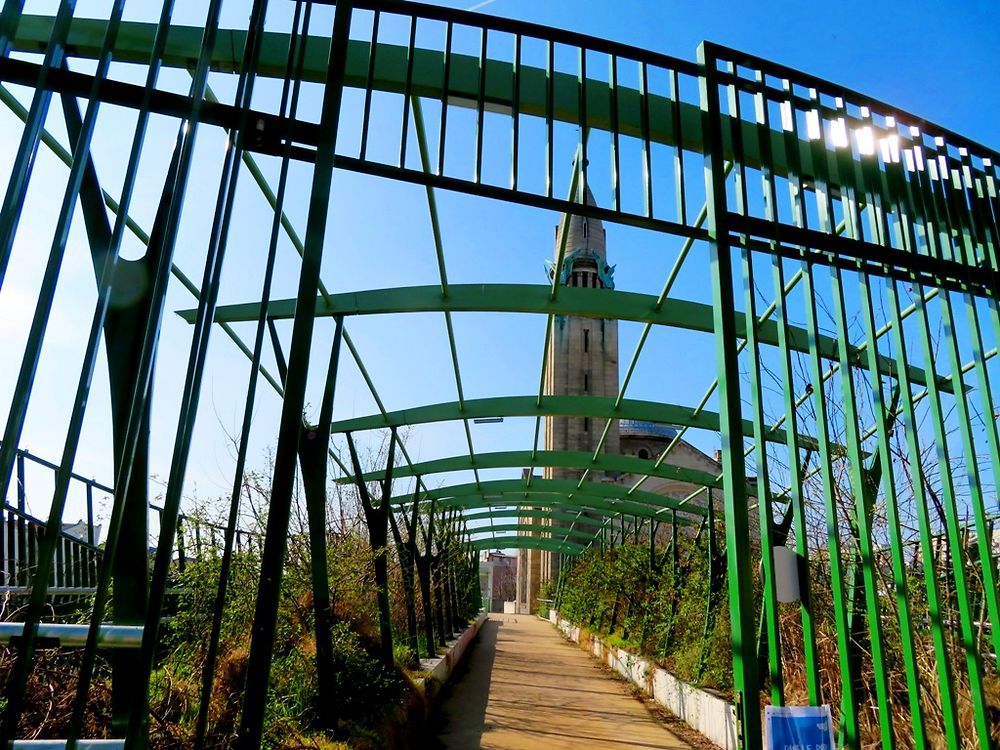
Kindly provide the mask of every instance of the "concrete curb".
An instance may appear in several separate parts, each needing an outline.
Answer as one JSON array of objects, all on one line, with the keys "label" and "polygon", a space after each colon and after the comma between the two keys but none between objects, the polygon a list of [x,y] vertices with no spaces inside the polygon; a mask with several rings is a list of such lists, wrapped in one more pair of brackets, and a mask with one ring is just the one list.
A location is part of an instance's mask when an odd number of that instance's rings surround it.
[{"label": "concrete curb", "polygon": [[[724,750],[737,750],[736,711],[733,703],[705,690],[700,689],[682,681],[662,668],[655,666],[648,660],[612,645],[594,636],[589,636],[590,641],[588,651],[596,658],[605,663],[688,725]],[[549,619],[567,639],[577,644],[581,644],[581,628],[559,617],[555,611],[551,611]]]},{"label": "concrete curb", "polygon": [[430,673],[430,679],[436,680],[442,685],[446,683],[456,667],[460,662],[467,648],[478,635],[482,625],[487,620],[487,613],[481,612],[473,623],[460,634],[457,639],[448,642],[446,646],[448,650],[443,656],[432,659],[421,659],[420,662],[422,670]]},{"label": "concrete curb", "polygon": [[487,613],[481,612],[473,623],[468,626],[457,638],[446,643],[447,650],[443,656],[431,659],[425,658],[420,660],[420,667],[421,671],[428,673],[428,677],[414,680],[428,707],[432,708],[442,687],[446,684],[463,657],[468,647],[478,636],[483,624],[487,619]]}]

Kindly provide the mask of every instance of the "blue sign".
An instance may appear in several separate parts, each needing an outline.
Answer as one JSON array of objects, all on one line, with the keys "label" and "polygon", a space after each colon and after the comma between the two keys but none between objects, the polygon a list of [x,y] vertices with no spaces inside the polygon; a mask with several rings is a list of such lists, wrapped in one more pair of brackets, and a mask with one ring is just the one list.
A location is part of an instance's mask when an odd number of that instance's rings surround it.
[{"label": "blue sign", "polygon": [[828,705],[819,706],[765,707],[765,724],[768,750],[835,750],[831,713]]}]

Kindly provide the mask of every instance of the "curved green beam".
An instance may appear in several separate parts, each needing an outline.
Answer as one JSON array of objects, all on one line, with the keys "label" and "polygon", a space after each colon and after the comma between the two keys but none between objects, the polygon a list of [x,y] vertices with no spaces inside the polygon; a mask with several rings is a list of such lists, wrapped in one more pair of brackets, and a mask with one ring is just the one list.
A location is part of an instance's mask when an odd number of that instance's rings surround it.
[{"label": "curved green beam", "polygon": [[[618,408],[614,408],[616,399],[598,396],[545,396],[540,398],[533,396],[507,396],[465,400],[464,408],[457,402],[447,402],[391,412],[336,421],[330,426],[333,434],[456,420],[502,417],[535,417],[542,416],[587,417],[594,419],[629,419],[675,425],[681,425],[715,432],[719,431],[719,414],[704,409],[697,413],[691,407],[641,400],[623,399]],[[818,442],[810,436],[798,435],[796,441],[801,449],[818,450]],[[768,432],[768,441],[786,445],[786,430],[779,429]],[[744,435],[752,439],[754,434],[752,421],[746,418],[743,422]],[[839,446],[833,446],[835,450],[844,450]]]},{"label": "curved green beam", "polygon": [[[536,504],[526,507],[504,508],[498,508],[470,513],[463,513],[461,517],[464,522],[468,524],[481,521],[494,521],[498,519],[515,518],[549,519],[571,523],[587,522],[588,518],[581,518],[581,514],[599,512],[604,519],[622,512],[619,508],[615,513],[598,511],[578,507],[574,509],[572,505],[554,503],[541,510]],[[679,526],[683,525],[687,526],[694,525],[694,522],[684,518],[678,518],[677,522]]]},{"label": "curved green beam", "polygon": [[[543,510],[533,507],[520,508],[496,509],[472,513],[463,513],[461,517],[470,532],[476,530],[492,530],[493,523],[500,519],[513,519],[517,520],[523,518],[549,520],[560,522],[573,523],[580,520],[580,515],[587,511],[579,511],[575,513],[551,509]],[[483,521],[491,522],[489,526],[473,526],[468,524],[474,524]]]},{"label": "curved green beam", "polygon": [[581,529],[538,524],[509,523],[486,526],[466,528],[464,534],[471,539],[480,538],[487,534],[491,536],[497,533],[514,532],[521,536],[552,536],[560,538],[568,537],[578,539],[577,544],[589,544],[597,538],[599,531],[596,524],[594,531],[585,531]]},{"label": "curved green beam", "polygon": [[470,540],[466,543],[475,550],[494,549],[535,549],[566,554],[578,555],[586,551],[586,546],[570,542],[565,542],[548,537],[515,535],[495,537],[478,537]]},{"label": "curved green beam", "polygon": [[[403,287],[342,293],[316,298],[316,316],[343,316],[438,312],[490,312],[547,314],[641,322],[706,333],[714,333],[713,311],[710,305],[667,297],[661,304],[657,296],[617,290],[576,287],[561,287],[558,297],[553,301],[549,285],[527,284],[449,284],[447,297],[442,294],[440,285]],[[215,321],[221,323],[257,322],[260,302],[251,302],[217,307]],[[789,325],[787,345],[791,350],[809,353],[809,334],[805,328]],[[276,319],[294,318],[296,299],[269,301],[268,315]],[[758,342],[778,347],[778,324],[771,319],[759,324],[757,330]],[[831,336],[818,335],[817,344],[821,355],[827,360],[837,361],[839,357],[838,341]],[[879,354],[879,370],[883,375],[895,377],[896,363],[894,359]],[[920,368],[908,366],[911,382],[926,385],[926,373]],[[736,337],[746,339],[746,320],[741,314],[736,321]],[[197,309],[184,309],[176,313],[192,324],[197,316]],[[951,378],[937,376],[939,388],[952,393]],[[851,345],[852,362],[863,362],[863,351]]]},{"label": "curved green beam", "polygon": [[[483,504],[489,503],[491,497],[532,493],[543,495],[555,495],[567,498],[579,495],[585,497],[612,500],[632,501],[637,507],[646,506],[659,509],[676,509],[697,516],[707,516],[706,507],[694,505],[657,493],[640,490],[630,493],[629,488],[621,485],[592,482],[586,482],[578,486],[577,480],[537,478],[532,479],[530,488],[523,479],[502,479],[471,483],[455,484],[432,489],[420,495],[420,501],[443,500],[461,497],[480,497]],[[391,504],[406,506],[414,499],[411,494],[390,497]],[[615,512],[623,512],[619,502]],[[493,502],[494,505],[510,503]]]},{"label": "curved green beam", "polygon": [[[564,493],[524,491],[523,486],[520,490],[507,492],[473,493],[443,498],[437,501],[441,506],[465,509],[481,509],[500,506],[535,507],[544,507],[564,509],[571,512],[591,512],[606,516],[624,513],[628,515],[663,520],[662,507],[624,500],[609,500],[604,496],[598,496],[577,492],[572,494],[571,498]],[[682,516],[677,519],[678,525],[689,525],[693,523]],[[699,518],[704,515],[700,512],[692,513]],[[685,511],[690,505],[683,506]]]},{"label": "curved green beam", "polygon": [[[601,453],[595,461],[592,453],[579,451],[535,451],[525,450],[477,453],[474,460],[467,454],[415,463],[411,466],[395,467],[392,474],[396,478],[454,472],[477,469],[554,467],[576,469],[588,468],[592,470],[643,475],[678,481],[700,486],[721,487],[723,482],[716,474],[667,464],[655,467],[655,459],[643,459],[633,456]],[[363,474],[363,481],[376,481],[384,479],[385,470],[376,470]],[[352,484],[357,480],[353,475],[335,480],[342,484]]]}]

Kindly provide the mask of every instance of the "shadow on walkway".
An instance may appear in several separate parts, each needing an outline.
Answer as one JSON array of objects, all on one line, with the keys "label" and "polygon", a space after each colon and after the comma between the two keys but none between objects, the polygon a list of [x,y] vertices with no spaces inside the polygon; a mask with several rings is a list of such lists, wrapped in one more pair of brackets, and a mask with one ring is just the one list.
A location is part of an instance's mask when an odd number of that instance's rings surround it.
[{"label": "shadow on walkway", "polygon": [[486,724],[486,713],[489,700],[499,630],[504,624],[502,620],[491,618],[484,623],[478,636],[439,697],[439,709],[434,717],[428,734],[430,738],[424,746],[425,750],[444,750],[452,748],[464,748],[476,750],[482,747],[481,740]]},{"label": "shadow on walkway", "polygon": [[602,672],[595,659],[562,639],[551,625],[532,616],[491,615],[479,638],[441,698],[439,713],[426,750],[591,750],[608,747],[614,750],[688,749],[688,745],[673,734],[626,691],[625,686]]}]

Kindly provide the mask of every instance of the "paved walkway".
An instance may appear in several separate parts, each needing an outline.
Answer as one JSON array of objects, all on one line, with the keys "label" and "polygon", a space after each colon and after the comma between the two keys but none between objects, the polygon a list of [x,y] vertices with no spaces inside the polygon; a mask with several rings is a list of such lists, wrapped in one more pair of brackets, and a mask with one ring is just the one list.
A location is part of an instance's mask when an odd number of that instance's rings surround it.
[{"label": "paved walkway", "polygon": [[653,718],[640,702],[628,694],[623,684],[603,673],[595,660],[578,647],[563,640],[553,626],[533,616],[491,615],[453,682],[441,708],[442,724],[435,747],[445,750],[581,750],[604,748],[619,750],[661,748],[678,749],[690,747]]}]

